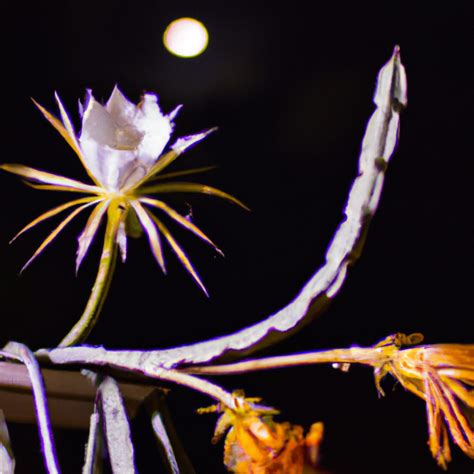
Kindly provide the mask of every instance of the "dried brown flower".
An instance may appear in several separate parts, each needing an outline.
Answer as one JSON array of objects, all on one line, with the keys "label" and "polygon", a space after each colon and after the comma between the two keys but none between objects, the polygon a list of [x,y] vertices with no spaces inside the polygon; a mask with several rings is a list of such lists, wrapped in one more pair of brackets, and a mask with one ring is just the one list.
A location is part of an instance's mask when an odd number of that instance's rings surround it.
[{"label": "dried brown flower", "polygon": [[316,465],[319,457],[319,447],[323,437],[323,424],[319,422],[312,425],[308,434],[304,436],[303,427],[285,422],[281,423],[273,421],[273,415],[278,414],[277,410],[257,403],[261,400],[257,398],[244,398],[240,393],[235,398],[235,405],[232,409],[218,405],[200,410],[200,413],[213,412],[223,412],[217,423],[213,442],[217,442],[223,434],[227,431],[224,447],[224,463],[230,472],[238,474],[275,474],[279,473],[294,474],[302,474],[305,465]]},{"label": "dried brown flower", "polygon": [[404,387],[417,395],[426,402],[429,436],[429,446],[433,456],[441,467],[446,469],[451,459],[448,431],[453,440],[467,456],[474,458],[474,344],[435,344],[425,345],[399,350],[394,350],[389,359],[376,369],[376,383],[381,394],[380,380],[387,372],[395,377]]}]

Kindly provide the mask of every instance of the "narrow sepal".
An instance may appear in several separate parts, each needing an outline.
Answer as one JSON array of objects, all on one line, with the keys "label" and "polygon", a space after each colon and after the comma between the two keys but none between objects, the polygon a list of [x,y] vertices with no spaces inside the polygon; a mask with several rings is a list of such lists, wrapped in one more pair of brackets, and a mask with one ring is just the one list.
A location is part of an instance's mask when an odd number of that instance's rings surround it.
[{"label": "narrow sepal", "polygon": [[1,164],[0,168],[6,171],[23,177],[35,181],[49,185],[58,186],[80,191],[97,194],[103,192],[102,189],[96,186],[88,185],[79,181],[68,178],[62,176],[39,170],[19,164]]},{"label": "narrow sepal", "polygon": [[229,194],[216,188],[206,185],[188,182],[174,182],[170,183],[162,183],[141,188],[136,191],[140,195],[156,193],[172,193],[176,192],[189,193],[195,193],[211,195],[217,197],[227,200],[247,210],[251,210],[246,205],[236,198]]},{"label": "narrow sepal", "polygon": [[152,252],[154,256],[161,268],[164,273],[166,273],[166,271],[161,241],[160,237],[155,225],[152,220],[149,214],[138,201],[132,201],[131,204],[136,213],[139,220],[148,238]]},{"label": "narrow sepal", "polygon": [[40,110],[43,115],[53,126],[61,135],[81,159],[82,161],[82,154],[73,131],[72,126],[67,115],[63,106],[57,94],[55,94],[56,99],[58,103],[63,120],[63,122],[66,117],[66,122],[69,126],[69,131],[66,125],[66,128],[61,121],[52,114],[37,102],[33,98],[32,100],[36,107]]},{"label": "narrow sepal", "polygon": [[78,238],[78,247],[76,261],[76,273],[77,273],[83,260],[86,255],[97,232],[100,223],[111,201],[109,200],[98,203],[91,213],[89,218],[83,231]]},{"label": "narrow sepal", "polygon": [[42,214],[24,227],[11,239],[9,243],[13,243],[18,237],[28,230],[32,228],[43,221],[56,215],[60,213],[69,208],[96,200],[96,197],[86,197],[72,201],[71,201],[56,207]]},{"label": "narrow sepal", "polygon": [[188,230],[189,230],[214,248],[219,254],[223,255],[223,252],[218,248],[214,242],[205,235],[198,227],[189,220],[182,216],[180,214],[163,202],[155,199],[147,198],[141,198],[139,202],[152,206],[161,210],[167,214],[171,218]]},{"label": "narrow sepal", "polygon": [[26,263],[22,268],[20,272],[21,273],[25,270],[42,251],[51,243],[70,221],[72,221],[77,215],[88,207],[99,201],[97,200],[85,204],[76,209],[63,220],[43,242],[38,248],[30,259]]},{"label": "narrow sepal", "polygon": [[166,227],[154,214],[150,214],[153,220],[156,224],[160,232],[161,232],[168,242],[180,261],[196,282],[207,297],[210,297],[204,285],[196,271],[188,258],[183,250],[173,237],[169,231]]}]

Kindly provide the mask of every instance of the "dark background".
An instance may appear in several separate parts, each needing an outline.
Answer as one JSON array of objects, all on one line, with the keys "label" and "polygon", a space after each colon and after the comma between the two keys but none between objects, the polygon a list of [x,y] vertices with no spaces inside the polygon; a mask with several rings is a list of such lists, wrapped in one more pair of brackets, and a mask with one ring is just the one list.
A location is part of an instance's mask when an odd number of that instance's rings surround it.
[{"label": "dark background", "polygon": [[[400,145],[390,165],[380,208],[370,230],[365,251],[329,311],[298,334],[264,353],[279,354],[315,349],[371,344],[392,332],[424,332],[427,342],[472,342],[472,228],[472,24],[466,1],[434,4],[366,3],[289,2],[285,3],[158,1],[9,2],[3,16],[3,92],[2,161],[21,163],[79,179],[88,179],[72,151],[32,105],[30,96],[55,111],[53,93],[56,89],[76,120],[76,101],[90,87],[98,99],[106,100],[116,82],[130,99],[137,102],[142,91],[156,91],[165,112],[182,102],[185,106],[176,121],[175,136],[186,135],[217,124],[220,130],[184,155],[173,169],[216,164],[220,169],[195,178],[235,194],[253,209],[250,213],[210,197],[190,196],[195,221],[226,252],[226,259],[216,258],[208,247],[174,225],[175,235],[190,254],[212,297],[208,301],[168,250],[168,276],[164,277],[152,258],[145,238],[130,241],[128,262],[119,266],[102,316],[88,342],[112,348],[164,348],[224,335],[260,320],[287,304],[323,262],[324,252],[339,221],[348,190],[356,172],[358,152],[367,120],[373,110],[372,98],[377,71],[389,59],[394,45],[399,44],[408,75],[409,107],[402,117]],[[428,451],[425,404],[398,386],[387,385],[387,398],[378,400],[370,370],[355,367],[347,374],[322,366],[219,379],[228,390],[240,388],[283,410],[281,418],[307,426],[320,419],[327,425],[321,465],[331,473],[378,472],[440,472]],[[9,238],[33,217],[70,197],[31,190],[13,176],[1,175],[2,224],[0,234],[2,326],[0,344],[17,339],[35,348],[55,346],[80,315],[94,278],[101,245],[97,241],[76,278],[74,272],[76,237],[84,225],[84,216],[76,220],[19,279],[18,271],[55,223],[45,223],[8,248]],[[208,399],[174,386],[169,401],[180,434],[198,473],[222,473],[222,446],[210,446],[214,416],[198,417],[193,410],[209,403]],[[197,17],[208,27],[211,44],[201,57],[186,60],[171,56],[162,46],[162,34],[169,21],[182,16]],[[36,427],[11,426],[19,473],[43,472]],[[133,425],[139,472],[160,472],[160,460],[144,417]],[[86,432],[56,432],[63,472],[80,472]],[[450,473],[472,472],[472,462],[454,446]],[[182,213],[188,209],[181,199],[170,200]]]}]

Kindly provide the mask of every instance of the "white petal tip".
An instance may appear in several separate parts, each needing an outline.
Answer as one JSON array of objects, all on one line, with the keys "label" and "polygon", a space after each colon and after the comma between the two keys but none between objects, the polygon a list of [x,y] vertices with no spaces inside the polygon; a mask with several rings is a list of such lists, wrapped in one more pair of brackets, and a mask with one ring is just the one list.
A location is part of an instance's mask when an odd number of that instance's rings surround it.
[{"label": "white petal tip", "polygon": [[187,149],[196,143],[202,140],[206,137],[211,133],[217,130],[217,126],[200,133],[179,138],[171,147],[177,154],[181,154]]},{"label": "white petal tip", "polygon": [[119,243],[120,256],[122,263],[125,263],[127,258],[127,251],[121,248]]},{"label": "white petal tip", "polygon": [[76,260],[75,267],[75,274],[77,278],[78,274],[82,261],[82,257],[79,261],[78,257]]},{"label": "white petal tip", "polygon": [[86,89],[86,92],[83,104],[82,105],[82,116],[84,120],[86,115],[91,107],[95,101],[92,91],[92,89]]},{"label": "white petal tip", "polygon": [[82,118],[84,114],[84,106],[80,99],[78,101],[78,106],[79,116]]},{"label": "white petal tip", "polygon": [[168,117],[169,121],[173,121],[182,108],[184,106],[181,104],[179,105],[169,113],[167,115],[167,119]]},{"label": "white petal tip", "polygon": [[205,295],[208,298],[210,298],[210,296],[206,288],[203,283],[197,275],[198,274],[194,274],[192,275],[194,280]]},{"label": "white petal tip", "polygon": [[143,94],[144,101],[145,100],[150,100],[154,102],[157,102],[158,98],[157,94],[149,92],[147,92]]},{"label": "white petal tip", "polygon": [[25,270],[29,267],[33,260],[34,259],[31,259],[27,261],[21,269],[20,268],[19,275],[21,276]]},{"label": "white petal tip", "polygon": [[158,97],[156,94],[152,93],[144,93],[142,97],[142,102],[138,105],[144,108],[150,105],[158,104]]}]

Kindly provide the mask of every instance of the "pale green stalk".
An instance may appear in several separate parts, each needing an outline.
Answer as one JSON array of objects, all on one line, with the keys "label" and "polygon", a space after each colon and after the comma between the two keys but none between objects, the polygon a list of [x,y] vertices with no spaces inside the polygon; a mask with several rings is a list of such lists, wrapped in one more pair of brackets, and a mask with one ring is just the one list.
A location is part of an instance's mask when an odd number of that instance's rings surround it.
[{"label": "pale green stalk", "polygon": [[117,252],[117,248],[116,237],[118,228],[120,224],[122,212],[117,204],[112,204],[108,210],[107,226],[104,239],[104,243],[99,265],[97,276],[85,309],[79,320],[59,344],[59,347],[66,347],[80,344],[86,339],[95,325],[101,312],[104,303],[107,296],[115,267]]},{"label": "pale green stalk", "polygon": [[344,364],[357,363],[371,365],[379,365],[386,361],[389,357],[390,352],[374,347],[365,348],[353,347],[355,348],[339,349],[298,354],[255,359],[236,363],[210,366],[199,366],[187,368],[181,371],[193,374],[220,375],[228,375],[296,366],[319,364],[334,363]]}]

